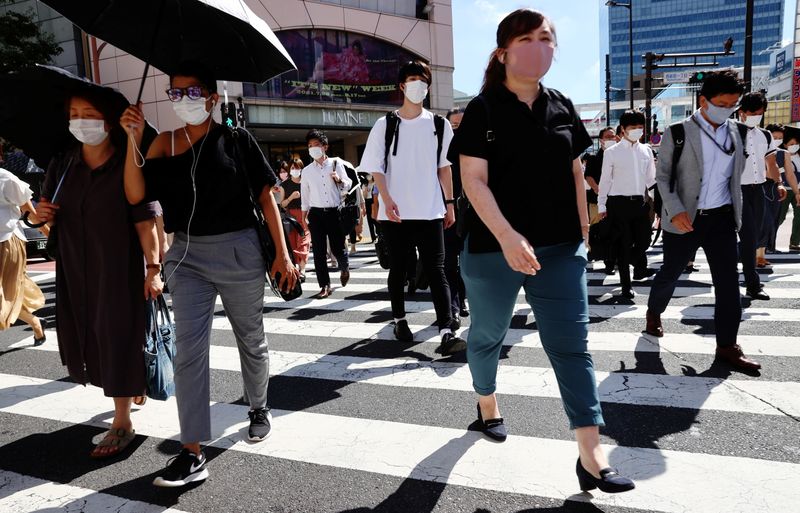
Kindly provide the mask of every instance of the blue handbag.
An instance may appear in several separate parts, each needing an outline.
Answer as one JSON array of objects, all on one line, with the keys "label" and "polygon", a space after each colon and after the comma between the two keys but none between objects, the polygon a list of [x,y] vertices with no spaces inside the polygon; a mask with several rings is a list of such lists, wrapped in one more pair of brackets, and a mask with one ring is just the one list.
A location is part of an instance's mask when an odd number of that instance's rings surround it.
[{"label": "blue handbag", "polygon": [[156,400],[166,400],[175,393],[173,362],[175,355],[175,329],[164,296],[160,295],[156,300],[146,300],[145,313],[145,346],[144,350],[146,377],[146,396]]}]

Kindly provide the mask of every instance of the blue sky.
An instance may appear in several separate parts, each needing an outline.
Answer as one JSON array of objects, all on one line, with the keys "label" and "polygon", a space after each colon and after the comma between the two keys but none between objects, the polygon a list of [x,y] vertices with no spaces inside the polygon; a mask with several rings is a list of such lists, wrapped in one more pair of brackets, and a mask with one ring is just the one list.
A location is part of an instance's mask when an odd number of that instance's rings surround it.
[{"label": "blue sky", "polygon": [[[454,88],[472,95],[477,93],[480,87],[486,62],[495,45],[495,36],[497,25],[504,15],[520,7],[529,7],[542,11],[553,20],[557,30],[559,45],[556,55],[556,59],[545,80],[546,84],[569,95],[575,103],[601,102],[600,69],[598,42],[599,38],[599,0],[529,0],[525,3],[518,0],[452,0],[455,61]],[[783,39],[792,39],[794,16],[790,14],[785,18]],[[796,0],[785,0],[786,12],[792,13]]]}]

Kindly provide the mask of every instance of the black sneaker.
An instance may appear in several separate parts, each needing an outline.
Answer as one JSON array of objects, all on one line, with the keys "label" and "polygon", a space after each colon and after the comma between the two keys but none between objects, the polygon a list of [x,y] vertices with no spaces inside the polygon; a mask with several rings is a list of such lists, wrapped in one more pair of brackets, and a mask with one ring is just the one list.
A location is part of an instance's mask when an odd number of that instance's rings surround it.
[{"label": "black sneaker", "polygon": [[646,268],[639,270],[634,270],[633,276],[633,280],[637,281],[644,280],[651,277],[656,274],[656,269]]},{"label": "black sneaker", "polygon": [[202,481],[208,478],[209,474],[206,468],[206,456],[201,452],[199,456],[185,448],[177,456],[170,459],[165,470],[162,475],[155,478],[153,484],[160,487],[179,487],[184,486],[192,482]]},{"label": "black sneaker", "polygon": [[397,340],[404,342],[410,342],[414,341],[413,334],[410,329],[406,320],[402,320],[395,323],[394,330],[394,335]]},{"label": "black sneaker", "polygon": [[445,333],[441,338],[441,344],[436,350],[437,353],[444,355],[450,355],[466,350],[466,341],[452,333]]},{"label": "black sneaker", "polygon": [[250,419],[250,426],[248,432],[248,437],[250,441],[255,442],[264,441],[270,434],[272,417],[269,407],[265,408],[261,408],[249,411],[248,415]]}]

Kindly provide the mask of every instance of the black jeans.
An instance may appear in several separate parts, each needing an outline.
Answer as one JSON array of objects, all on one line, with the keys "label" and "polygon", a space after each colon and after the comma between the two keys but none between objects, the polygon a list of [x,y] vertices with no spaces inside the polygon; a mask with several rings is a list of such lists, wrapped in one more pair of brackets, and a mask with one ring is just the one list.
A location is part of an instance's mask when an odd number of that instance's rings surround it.
[{"label": "black jeans", "polygon": [[381,223],[381,232],[385,234],[390,253],[390,266],[388,282],[393,318],[405,318],[404,289],[410,252],[416,246],[419,250],[419,258],[427,275],[437,318],[437,323],[440,329],[451,327],[452,319],[450,291],[444,269],[445,252],[444,247],[443,222],[440,218],[436,220],[405,220],[399,223],[385,221]]},{"label": "black jeans", "polygon": [[778,224],[777,222],[782,202],[779,198],[778,188],[778,184],[769,179],[762,184],[762,188],[764,196],[764,214],[760,232],[761,236],[757,247],[763,247],[770,251],[774,251],[775,249]]},{"label": "black jeans", "polygon": [[612,228],[612,238],[613,242],[610,248],[611,260],[618,262],[620,281],[623,287],[631,287],[630,265],[634,265],[638,271],[642,267],[646,267],[646,257],[642,265],[642,260],[649,246],[651,237],[651,230],[649,214],[649,205],[644,202],[644,198],[632,199],[632,197],[618,196],[609,196],[607,200],[607,212]]},{"label": "black jeans", "polygon": [[760,279],[756,269],[756,250],[760,241],[765,208],[763,188],[761,184],[741,185],[743,199],[742,212],[742,225],[739,235],[740,242],[738,247],[739,259],[742,264],[744,279],[748,290],[758,291],[760,287]]},{"label": "black jeans", "polygon": [[320,287],[330,286],[331,283],[327,266],[327,243],[329,238],[332,252],[338,262],[340,271],[349,270],[348,254],[344,247],[345,241],[345,236],[340,225],[338,208],[325,209],[312,207],[309,211],[308,218],[308,224],[311,235],[315,271]]},{"label": "black jeans", "polygon": [[457,318],[460,314],[461,306],[466,297],[465,285],[461,277],[460,268],[459,256],[464,246],[464,242],[462,238],[458,236],[455,225],[444,231],[444,244],[445,252],[444,265],[445,273],[450,291],[451,297],[451,309],[453,318]]},{"label": "black jeans", "polygon": [[698,214],[695,219],[692,232],[681,234],[663,233],[663,265],[654,278],[648,302],[648,310],[659,315],[664,312],[674,292],[678,279],[692,256],[700,246],[704,249],[709,265],[715,294],[715,310],[714,314],[716,338],[718,347],[728,347],[736,344],[742,311],[738,280],[736,241],[736,225],[732,208],[728,206],[705,215]]}]

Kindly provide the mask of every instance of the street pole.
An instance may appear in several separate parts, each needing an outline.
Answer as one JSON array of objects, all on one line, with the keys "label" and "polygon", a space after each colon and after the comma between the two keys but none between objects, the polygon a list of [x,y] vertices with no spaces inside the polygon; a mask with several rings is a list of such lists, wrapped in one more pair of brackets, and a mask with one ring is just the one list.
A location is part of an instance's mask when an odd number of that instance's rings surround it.
[{"label": "street pole", "polygon": [[[630,106],[630,110],[634,110],[634,86],[633,81],[634,77],[633,70],[634,65],[633,48],[633,14],[632,16],[633,9],[632,0],[629,0],[627,7],[629,11],[629,55],[630,59],[629,66],[630,86],[629,84]],[[748,0],[751,2],[754,0]]]},{"label": "street pole", "polygon": [[606,125],[609,126],[611,122],[610,117],[610,99],[611,77],[610,62],[610,58],[609,54],[605,54],[605,71],[606,75],[605,80],[605,98],[606,120]]},{"label": "street pole", "polygon": [[650,140],[652,121],[651,122],[652,103],[651,99],[652,95],[652,75],[654,67],[654,63],[657,57],[653,52],[647,52],[644,57],[645,59],[645,82],[644,86],[645,96],[645,117],[646,121],[645,126],[645,142]]},{"label": "street pole", "polygon": [[753,35],[754,1],[755,0],[747,0],[746,15],[745,37],[744,54],[744,78],[745,92],[751,92],[752,72]]}]

